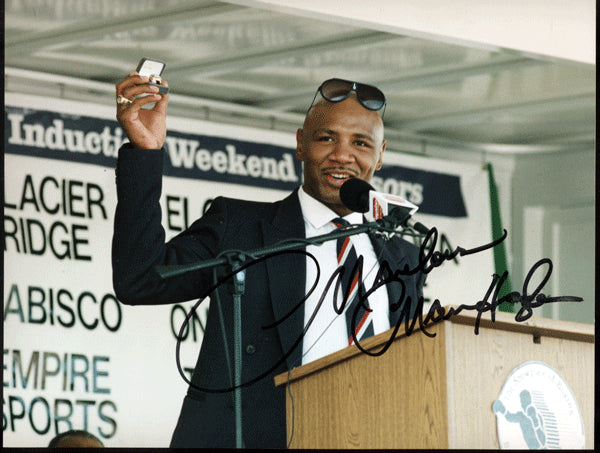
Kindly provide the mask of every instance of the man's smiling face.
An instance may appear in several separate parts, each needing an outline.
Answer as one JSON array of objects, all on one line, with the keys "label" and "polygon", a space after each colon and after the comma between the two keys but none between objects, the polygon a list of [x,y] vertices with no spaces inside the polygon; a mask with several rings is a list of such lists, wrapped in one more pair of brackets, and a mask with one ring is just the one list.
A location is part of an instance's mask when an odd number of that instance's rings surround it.
[{"label": "man's smiling face", "polygon": [[305,120],[303,128],[297,131],[297,146],[296,155],[299,160],[304,162],[304,189],[308,194],[322,202],[339,215],[343,216],[352,212],[340,201],[339,188],[348,179],[354,177],[369,181],[375,171],[381,167],[382,157],[386,144],[383,138],[383,125],[379,114],[362,107],[353,95],[340,102],[332,103],[322,99],[313,105]]}]

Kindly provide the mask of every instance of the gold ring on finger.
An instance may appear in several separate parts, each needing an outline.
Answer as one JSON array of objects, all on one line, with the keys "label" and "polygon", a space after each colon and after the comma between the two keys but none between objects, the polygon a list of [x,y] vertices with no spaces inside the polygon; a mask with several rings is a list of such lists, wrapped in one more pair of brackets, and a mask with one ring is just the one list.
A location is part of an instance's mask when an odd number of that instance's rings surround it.
[{"label": "gold ring on finger", "polygon": [[118,95],[116,100],[117,104],[122,105],[127,105],[132,103],[133,101],[127,98],[122,95]]}]

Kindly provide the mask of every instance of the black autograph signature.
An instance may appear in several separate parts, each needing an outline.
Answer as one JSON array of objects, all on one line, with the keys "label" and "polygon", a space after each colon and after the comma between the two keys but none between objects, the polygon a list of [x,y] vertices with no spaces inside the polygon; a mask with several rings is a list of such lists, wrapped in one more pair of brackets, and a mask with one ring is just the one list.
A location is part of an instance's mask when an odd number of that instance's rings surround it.
[{"label": "black autograph signature", "polygon": [[[549,297],[541,292],[551,275],[553,266],[550,259],[544,258],[533,265],[526,276],[521,292],[515,291],[499,298],[500,290],[508,277],[507,270],[501,275],[493,274],[491,282],[483,298],[472,305],[462,304],[457,307],[443,307],[438,299],[434,300],[424,317],[424,296],[413,298],[408,294],[404,277],[414,275],[418,273],[427,274],[447,261],[452,260],[457,256],[465,256],[490,249],[504,241],[508,235],[506,229],[501,237],[487,244],[470,249],[457,247],[452,251],[446,250],[442,252],[435,251],[438,235],[436,227],[429,231],[420,247],[418,264],[412,269],[406,264],[403,269],[392,269],[388,261],[382,261],[373,286],[360,292],[358,296],[360,301],[364,303],[370,295],[378,289],[389,284],[397,283],[401,289],[400,296],[394,301],[390,301],[390,313],[400,312],[389,338],[379,350],[365,350],[354,335],[354,343],[364,353],[371,356],[379,356],[385,353],[394,341],[403,323],[405,336],[410,336],[418,324],[419,330],[429,337],[436,337],[435,333],[428,331],[432,326],[466,310],[477,310],[477,315],[473,332],[478,335],[481,319],[484,313],[489,312],[494,323],[496,309],[501,303],[506,302],[521,306],[514,317],[517,322],[522,322],[533,316],[533,309],[552,302],[579,302],[584,300],[580,297],[568,296]],[[285,315],[271,324],[261,327],[265,330],[275,328],[286,320],[297,310],[304,307],[304,303],[314,291],[320,278],[320,266],[313,255],[303,250],[291,250],[271,254],[255,260],[248,261],[239,268],[223,277],[192,307],[182,325],[178,337],[176,349],[176,361],[179,372],[186,383],[197,390],[214,393],[223,393],[233,391],[237,386],[218,389],[203,388],[196,385],[187,378],[181,365],[180,358],[181,339],[193,314],[203,299],[238,273],[261,262],[279,255],[291,253],[299,253],[313,260],[316,267],[316,276],[314,284],[304,297]],[[305,335],[323,304],[330,289],[334,287],[334,310],[339,314],[343,313],[347,300],[347,294],[342,295],[342,302],[338,305],[338,293],[345,268],[338,267],[327,282],[325,288],[312,314],[305,324],[304,329],[289,349],[271,366],[259,375],[243,383],[239,387],[249,386],[274,372],[300,346]],[[546,274],[530,294],[530,282],[536,272],[546,266]],[[359,257],[352,272],[358,272],[362,280],[362,257]],[[352,324],[356,323],[358,307],[353,316]]]},{"label": "black autograph signature", "polygon": [[[407,337],[414,331],[417,321],[421,331],[426,335],[433,338],[437,335],[428,331],[431,326],[457,315],[464,310],[476,310],[477,314],[473,333],[478,336],[482,315],[490,311],[491,321],[495,323],[495,313],[498,306],[505,302],[521,305],[515,316],[516,322],[523,322],[533,316],[533,309],[541,306],[546,303],[561,302],[580,302],[584,300],[580,297],[572,296],[564,296],[550,297],[541,292],[552,272],[553,265],[550,259],[544,258],[535,263],[528,272],[523,285],[522,292],[514,291],[499,298],[500,291],[508,276],[508,271],[504,271],[502,275],[494,274],[490,285],[483,299],[471,305],[462,304],[457,307],[442,307],[441,303],[438,298],[433,301],[425,317],[423,312],[424,300],[422,296],[418,298],[416,306],[416,316],[410,316],[411,300],[407,298],[390,305],[390,310],[401,310],[401,315],[392,332],[390,337],[379,351],[370,351],[363,348],[358,340],[354,338],[357,347],[366,354],[373,356],[379,356],[386,352],[393,342],[402,323],[406,326],[404,330]],[[540,282],[530,294],[529,292],[530,282],[535,273],[546,265],[546,272]],[[391,281],[401,281],[394,278],[386,280],[382,280],[381,284],[385,285]]]}]

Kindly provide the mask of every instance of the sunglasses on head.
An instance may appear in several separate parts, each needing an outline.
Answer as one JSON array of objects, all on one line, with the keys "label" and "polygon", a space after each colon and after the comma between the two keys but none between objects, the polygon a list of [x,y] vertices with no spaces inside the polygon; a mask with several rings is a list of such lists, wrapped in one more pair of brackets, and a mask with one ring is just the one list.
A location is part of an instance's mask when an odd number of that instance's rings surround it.
[{"label": "sunglasses on head", "polygon": [[380,110],[385,107],[386,103],[385,97],[382,91],[375,87],[370,85],[340,79],[336,78],[332,78],[322,83],[319,87],[311,104],[311,108],[319,92],[324,99],[330,102],[340,102],[345,99],[354,91],[358,100],[361,105],[369,110],[376,111]]}]

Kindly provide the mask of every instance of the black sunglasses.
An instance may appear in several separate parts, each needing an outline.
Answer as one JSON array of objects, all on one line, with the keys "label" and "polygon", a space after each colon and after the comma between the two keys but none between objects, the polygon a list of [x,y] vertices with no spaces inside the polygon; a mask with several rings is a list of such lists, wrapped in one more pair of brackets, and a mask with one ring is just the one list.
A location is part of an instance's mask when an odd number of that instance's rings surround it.
[{"label": "black sunglasses", "polygon": [[320,85],[311,104],[311,108],[314,103],[318,93],[325,99],[330,102],[340,102],[345,99],[354,91],[358,100],[361,105],[369,110],[376,111],[380,110],[385,107],[386,103],[385,97],[382,91],[373,86],[356,82],[344,80],[336,78],[332,78],[327,80]]}]

